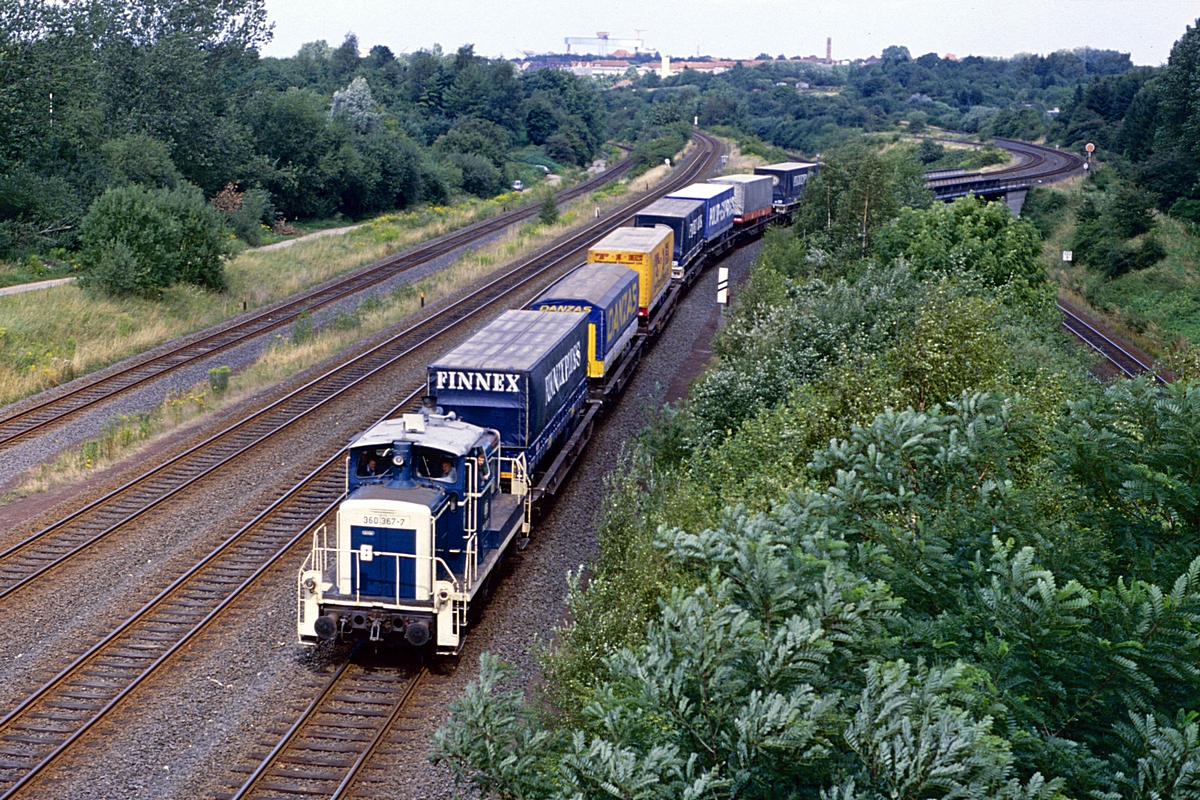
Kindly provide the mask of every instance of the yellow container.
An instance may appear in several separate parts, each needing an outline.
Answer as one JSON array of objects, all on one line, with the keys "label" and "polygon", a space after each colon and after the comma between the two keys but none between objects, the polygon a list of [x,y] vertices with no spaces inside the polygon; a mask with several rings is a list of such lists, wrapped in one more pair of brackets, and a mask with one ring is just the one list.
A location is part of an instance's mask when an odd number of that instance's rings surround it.
[{"label": "yellow container", "polygon": [[645,319],[663,298],[670,283],[674,238],[673,230],[663,224],[652,227],[622,227],[610,233],[588,251],[588,263],[615,263],[634,269],[639,274],[639,317]]}]

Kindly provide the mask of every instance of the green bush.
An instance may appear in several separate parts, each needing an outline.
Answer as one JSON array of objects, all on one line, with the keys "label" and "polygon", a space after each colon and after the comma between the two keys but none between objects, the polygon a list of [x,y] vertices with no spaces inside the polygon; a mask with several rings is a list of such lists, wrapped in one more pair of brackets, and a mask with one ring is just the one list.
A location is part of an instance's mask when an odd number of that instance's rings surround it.
[{"label": "green bush", "polygon": [[231,372],[231,368],[227,365],[214,368],[208,370],[208,376],[211,390],[214,395],[223,395],[228,389]]},{"label": "green bush", "polygon": [[314,338],[314,326],[310,313],[306,310],[298,316],[292,326],[291,335],[292,344],[299,345],[309,342]]},{"label": "green bush", "polygon": [[133,183],[109,189],[94,201],[81,225],[82,248],[79,259],[84,284],[109,294],[120,295],[135,294],[152,295],[178,282],[188,282],[210,290],[225,289],[224,258],[231,251],[228,231],[221,215],[206,202],[198,187],[185,183],[176,188],[151,190]]},{"label": "green bush", "polygon": [[557,202],[553,191],[548,191],[542,199],[539,210],[538,219],[541,224],[548,226],[553,224],[558,220],[559,214]]},{"label": "green bush", "polygon": [[501,190],[502,175],[492,162],[482,155],[471,153],[453,153],[449,158],[449,163],[461,173],[461,190],[482,198],[492,197]]},{"label": "green bush", "polygon": [[1200,200],[1189,199],[1185,198],[1178,198],[1171,206],[1168,213],[1174,217],[1189,222],[1193,224],[1200,223]]}]

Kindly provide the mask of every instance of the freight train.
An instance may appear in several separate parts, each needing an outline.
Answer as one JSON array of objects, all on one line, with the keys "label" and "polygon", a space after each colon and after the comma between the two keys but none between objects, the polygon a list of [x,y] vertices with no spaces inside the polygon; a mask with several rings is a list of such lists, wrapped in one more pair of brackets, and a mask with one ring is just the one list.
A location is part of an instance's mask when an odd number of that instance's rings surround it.
[{"label": "freight train", "polygon": [[617,228],[589,249],[587,263],[562,277],[521,310],[507,311],[427,367],[426,398],[420,411],[378,423],[351,441],[346,456],[346,493],[332,526],[318,529],[298,577],[298,637],[304,645],[349,637],[401,643],[447,656],[459,653],[473,612],[488,593],[502,559],[529,538],[533,505],[555,494],[588,442],[597,415],[624,387],[645,349],[673,314],[680,294],[712,257],[757,234],[787,211],[800,174],[792,163],[760,168],[761,176],[727,176],[680,189],[636,213],[632,227]]}]

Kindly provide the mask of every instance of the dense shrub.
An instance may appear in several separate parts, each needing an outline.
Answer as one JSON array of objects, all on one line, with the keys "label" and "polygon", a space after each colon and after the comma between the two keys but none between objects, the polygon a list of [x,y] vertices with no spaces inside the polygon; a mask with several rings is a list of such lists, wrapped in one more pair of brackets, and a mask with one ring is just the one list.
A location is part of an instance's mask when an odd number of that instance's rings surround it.
[{"label": "dense shrub", "polygon": [[174,189],[150,189],[134,184],[110,188],[94,201],[82,223],[80,263],[84,284],[111,294],[156,294],[162,289],[182,280],[213,291],[225,288],[223,261],[229,250],[228,230],[222,216],[204,198],[198,187],[186,183]]}]

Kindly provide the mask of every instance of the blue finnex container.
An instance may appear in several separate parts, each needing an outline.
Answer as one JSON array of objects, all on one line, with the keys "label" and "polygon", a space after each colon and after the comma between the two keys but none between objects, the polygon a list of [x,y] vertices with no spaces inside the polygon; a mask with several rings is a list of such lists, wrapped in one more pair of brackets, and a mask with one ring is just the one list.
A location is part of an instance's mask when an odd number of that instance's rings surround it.
[{"label": "blue finnex container", "polygon": [[427,367],[427,390],[445,413],[454,412],[459,418],[473,424],[499,431],[504,456],[513,456],[523,451],[531,474],[558,440],[571,431],[587,395],[587,315],[575,312],[542,312],[522,310],[505,312],[471,337]]},{"label": "blue finnex container", "polygon": [[693,259],[703,246],[705,222],[705,203],[698,200],[672,199],[659,199],[638,212],[634,218],[634,227],[653,227],[657,225],[666,225],[674,230],[674,242],[673,265],[677,267],[685,266]]}]

